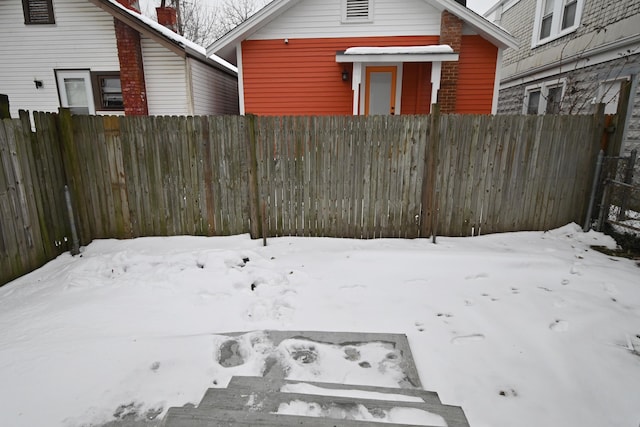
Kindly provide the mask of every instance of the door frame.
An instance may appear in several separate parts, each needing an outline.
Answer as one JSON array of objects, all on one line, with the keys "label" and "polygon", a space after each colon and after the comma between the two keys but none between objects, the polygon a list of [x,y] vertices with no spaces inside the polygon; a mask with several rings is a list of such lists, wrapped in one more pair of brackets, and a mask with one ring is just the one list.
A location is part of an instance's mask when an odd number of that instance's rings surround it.
[{"label": "door frame", "polygon": [[92,86],[91,73],[89,69],[55,69],[54,71],[58,91],[58,95],[61,107],[65,108],[69,108],[69,103],[64,82],[65,78],[76,78],[83,79],[85,83],[85,87],[88,106],[88,114],[92,115],[96,113]]},{"label": "door frame", "polygon": [[368,74],[371,72],[368,70],[388,70],[393,68],[395,71],[395,93],[392,94],[395,100],[395,111],[394,115],[401,115],[401,98],[402,90],[403,68],[403,63],[363,63],[361,72],[362,74],[361,81],[364,82],[364,90],[360,90],[360,102],[359,115],[368,115],[368,103],[369,83]]}]

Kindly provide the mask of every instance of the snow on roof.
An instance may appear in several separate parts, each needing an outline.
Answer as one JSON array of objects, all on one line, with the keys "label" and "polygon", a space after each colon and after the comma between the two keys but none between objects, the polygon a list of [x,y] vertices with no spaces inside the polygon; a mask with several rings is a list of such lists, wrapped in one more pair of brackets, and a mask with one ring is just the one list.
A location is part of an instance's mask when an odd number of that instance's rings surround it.
[{"label": "snow on roof", "polygon": [[214,54],[207,56],[205,48],[193,42],[162,25],[150,18],[125,7],[116,0],[106,0],[110,3],[116,6],[153,29],[161,33],[166,37],[173,41],[198,53],[211,60],[236,73],[238,72],[238,68],[230,63]]},{"label": "snow on roof", "polygon": [[405,47],[401,46],[397,47],[355,47],[349,48],[343,53],[347,55],[360,55],[383,54],[426,54],[449,53],[454,53],[453,49],[448,45],[428,45],[424,46],[409,46]]}]

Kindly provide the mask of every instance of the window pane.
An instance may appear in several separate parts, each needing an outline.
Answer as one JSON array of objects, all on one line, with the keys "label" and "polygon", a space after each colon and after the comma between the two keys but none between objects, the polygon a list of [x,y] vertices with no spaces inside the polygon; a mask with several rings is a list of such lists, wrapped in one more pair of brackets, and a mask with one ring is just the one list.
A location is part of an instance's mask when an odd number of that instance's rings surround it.
[{"label": "window pane", "polygon": [[543,39],[549,37],[551,32],[552,16],[551,14],[543,19],[541,24],[540,39]]},{"label": "window pane", "polygon": [[541,94],[540,90],[536,90],[528,93],[527,112],[527,114],[538,114],[539,110],[539,103]]},{"label": "window pane", "polygon": [[88,107],[88,103],[86,89],[85,80],[82,78],[64,78],[65,91],[67,96],[67,100],[69,107]]},{"label": "window pane", "polygon": [[561,105],[562,86],[555,87],[549,88],[548,92],[546,112],[548,114],[559,114]]},{"label": "window pane", "polygon": [[547,0],[545,3],[543,11],[543,16],[545,16],[550,14],[553,12],[554,4],[554,0]]},{"label": "window pane", "polygon": [[575,18],[577,6],[577,0],[570,1],[569,0],[565,5],[563,14],[562,27],[563,30],[573,26],[575,22]]},{"label": "window pane", "polygon": [[121,87],[121,83],[119,77],[101,77],[100,80],[102,107],[112,109],[123,108],[124,105]]}]

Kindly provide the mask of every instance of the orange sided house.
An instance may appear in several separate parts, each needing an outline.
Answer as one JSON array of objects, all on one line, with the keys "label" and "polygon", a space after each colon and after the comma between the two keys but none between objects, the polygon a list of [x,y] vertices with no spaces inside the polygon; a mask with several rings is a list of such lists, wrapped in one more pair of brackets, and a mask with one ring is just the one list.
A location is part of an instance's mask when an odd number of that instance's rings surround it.
[{"label": "orange sided house", "polygon": [[274,0],[248,20],[209,46],[206,53],[217,55],[239,67],[240,112],[262,115],[311,115],[428,114],[432,104],[438,102],[442,112],[490,114],[496,111],[500,64],[503,49],[517,47],[516,40],[508,33],[467,8],[464,0]]}]

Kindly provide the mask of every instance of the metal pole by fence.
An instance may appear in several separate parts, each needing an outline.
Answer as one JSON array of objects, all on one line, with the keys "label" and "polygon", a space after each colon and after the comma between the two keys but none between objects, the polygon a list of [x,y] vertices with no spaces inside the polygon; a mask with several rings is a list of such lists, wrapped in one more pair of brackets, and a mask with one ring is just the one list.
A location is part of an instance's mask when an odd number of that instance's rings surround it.
[{"label": "metal pole by fence", "polygon": [[599,154],[597,159],[595,172],[593,181],[591,194],[586,217],[583,229],[584,233],[590,230],[593,211],[596,195],[598,188],[603,160],[604,155],[604,151],[600,150]]}]

